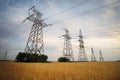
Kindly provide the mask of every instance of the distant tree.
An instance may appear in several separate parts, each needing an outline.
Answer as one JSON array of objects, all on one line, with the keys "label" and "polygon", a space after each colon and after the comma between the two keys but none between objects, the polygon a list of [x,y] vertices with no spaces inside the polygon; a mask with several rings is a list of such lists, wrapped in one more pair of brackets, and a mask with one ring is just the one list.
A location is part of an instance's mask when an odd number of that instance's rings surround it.
[{"label": "distant tree", "polygon": [[69,62],[70,60],[68,58],[64,57],[60,57],[59,59],[58,57],[58,62]]},{"label": "distant tree", "polygon": [[43,55],[39,55],[38,60],[41,62],[46,62],[48,58],[48,56],[46,55],[41,54]]},{"label": "distant tree", "polygon": [[24,62],[25,60],[25,58],[26,54],[22,52],[19,52],[16,58],[16,61],[20,62]]},{"label": "distant tree", "polygon": [[15,60],[19,62],[47,62],[48,56],[43,54],[40,55],[36,54],[27,53],[23,52],[19,52],[18,55],[17,55]]}]

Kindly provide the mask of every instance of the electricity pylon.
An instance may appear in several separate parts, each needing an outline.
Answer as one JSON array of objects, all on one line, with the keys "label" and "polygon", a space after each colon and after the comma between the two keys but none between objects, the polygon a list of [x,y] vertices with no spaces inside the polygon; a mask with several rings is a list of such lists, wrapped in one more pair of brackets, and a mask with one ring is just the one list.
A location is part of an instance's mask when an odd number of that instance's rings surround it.
[{"label": "electricity pylon", "polygon": [[99,50],[100,57],[100,61],[104,61],[104,60],[101,50]]},{"label": "electricity pylon", "polygon": [[6,51],[5,50],[4,60],[8,59],[7,58],[7,56],[8,52]]},{"label": "electricity pylon", "polygon": [[91,61],[96,61],[96,59],[93,48],[91,48]]},{"label": "electricity pylon", "polygon": [[87,56],[85,52],[84,45],[83,37],[80,29],[79,32],[79,41],[78,39],[79,43],[79,48],[78,61],[88,61]]},{"label": "electricity pylon", "polygon": [[64,37],[64,41],[63,52],[63,57],[65,57],[69,59],[70,60],[74,61],[73,50],[72,49],[72,45],[70,40],[71,38],[69,34],[69,31],[65,28],[64,27],[65,33],[65,35],[61,35]]},{"label": "electricity pylon", "polygon": [[42,17],[42,13],[40,13],[36,8],[35,10],[35,6],[33,6],[29,9],[28,13],[28,17],[22,22],[25,22],[27,20],[31,21],[33,23],[32,28],[29,35],[26,46],[24,52],[26,53],[35,54],[33,53],[38,54],[44,54],[44,48],[43,33],[43,28],[44,28],[49,25],[47,25],[47,24],[43,22]]}]

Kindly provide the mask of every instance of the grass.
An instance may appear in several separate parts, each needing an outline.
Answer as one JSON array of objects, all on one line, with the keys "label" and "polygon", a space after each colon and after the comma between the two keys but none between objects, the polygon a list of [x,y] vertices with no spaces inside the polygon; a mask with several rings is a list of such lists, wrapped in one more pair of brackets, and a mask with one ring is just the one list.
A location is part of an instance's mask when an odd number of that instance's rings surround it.
[{"label": "grass", "polygon": [[119,80],[120,78],[120,62],[84,62],[62,63],[55,62],[49,63],[26,63],[14,62],[4,61],[0,61],[0,80]]}]

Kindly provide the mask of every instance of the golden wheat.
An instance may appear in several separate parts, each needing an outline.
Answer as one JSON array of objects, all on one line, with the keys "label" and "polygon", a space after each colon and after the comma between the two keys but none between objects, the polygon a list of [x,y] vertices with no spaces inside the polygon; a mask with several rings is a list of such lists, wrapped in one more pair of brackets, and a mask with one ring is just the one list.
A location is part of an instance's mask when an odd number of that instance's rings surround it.
[{"label": "golden wheat", "polygon": [[59,63],[55,62],[49,63],[27,63],[11,62],[2,62],[1,60],[0,65],[0,80],[119,80],[120,78],[120,62],[83,62],[67,63]]}]

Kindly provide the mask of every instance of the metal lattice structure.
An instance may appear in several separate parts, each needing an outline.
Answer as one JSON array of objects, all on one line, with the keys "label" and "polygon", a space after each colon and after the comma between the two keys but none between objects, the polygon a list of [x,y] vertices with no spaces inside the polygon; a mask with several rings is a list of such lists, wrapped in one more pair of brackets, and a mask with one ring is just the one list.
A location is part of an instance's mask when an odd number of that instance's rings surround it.
[{"label": "metal lattice structure", "polygon": [[100,61],[104,61],[104,60],[101,50],[99,50],[100,57]]},{"label": "metal lattice structure", "polygon": [[1,53],[0,58],[2,60],[7,60],[7,59],[8,55],[7,57],[8,53],[6,50],[0,50],[0,55]]},{"label": "metal lattice structure", "polygon": [[8,52],[6,51],[5,50],[4,60],[8,59],[7,58],[7,56]]},{"label": "metal lattice structure", "polygon": [[83,37],[80,29],[79,32],[79,41],[78,39],[79,43],[79,48],[78,61],[88,61],[87,56],[85,52],[84,44]]},{"label": "metal lattice structure", "polygon": [[65,28],[64,27],[65,33],[65,35],[63,35],[64,39],[63,54],[63,57],[65,57],[69,59],[70,60],[74,61],[73,50],[72,49],[72,45],[70,40],[71,38],[69,34],[69,31]]},{"label": "metal lattice structure", "polygon": [[95,56],[93,48],[91,48],[91,61],[97,61]]},{"label": "metal lattice structure", "polygon": [[38,54],[44,54],[44,48],[43,33],[43,28],[46,28],[44,27],[49,26],[43,22],[42,17],[42,13],[40,13],[36,8],[35,10],[35,6],[33,6],[29,9],[28,13],[28,17],[22,22],[25,22],[27,20],[31,21],[33,23],[32,28],[29,35],[26,46],[24,52],[26,53],[28,53],[35,54],[33,53]]}]

